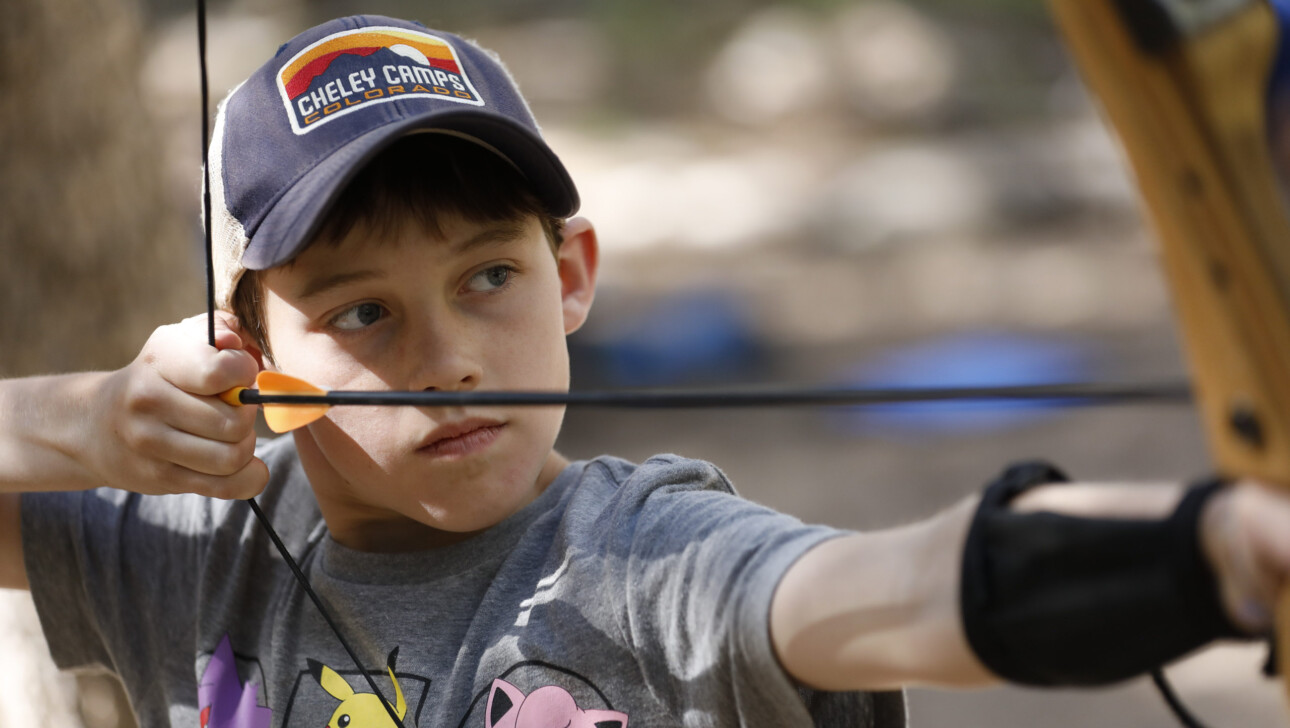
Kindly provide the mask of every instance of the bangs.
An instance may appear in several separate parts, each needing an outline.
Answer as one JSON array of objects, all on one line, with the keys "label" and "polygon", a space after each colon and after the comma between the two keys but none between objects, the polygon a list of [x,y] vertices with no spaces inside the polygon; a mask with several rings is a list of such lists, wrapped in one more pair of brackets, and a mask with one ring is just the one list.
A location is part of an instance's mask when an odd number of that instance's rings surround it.
[{"label": "bangs", "polygon": [[419,133],[398,140],[367,164],[346,187],[324,219],[312,244],[338,245],[356,229],[361,229],[377,241],[395,236],[403,226],[412,223],[433,236],[442,237],[445,217],[458,217],[467,222],[480,224],[498,221],[521,221],[533,215],[540,219],[553,245],[557,245],[560,223],[547,215],[522,174],[503,157],[474,142],[444,133]]}]

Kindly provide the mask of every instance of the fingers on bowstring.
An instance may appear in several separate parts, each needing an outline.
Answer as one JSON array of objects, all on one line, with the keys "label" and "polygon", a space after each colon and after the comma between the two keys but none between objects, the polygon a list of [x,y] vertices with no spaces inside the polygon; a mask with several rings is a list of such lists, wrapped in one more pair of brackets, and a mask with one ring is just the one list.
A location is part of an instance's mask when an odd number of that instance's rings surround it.
[{"label": "fingers on bowstring", "polygon": [[139,453],[164,467],[172,465],[201,474],[224,477],[235,474],[254,458],[255,438],[253,431],[238,440],[224,441],[196,435],[158,423],[136,429],[132,436],[132,446]]},{"label": "fingers on bowstring", "polygon": [[217,344],[221,335],[230,346],[214,350],[208,345],[204,332],[205,314],[169,327],[162,327],[148,344],[147,359],[170,384],[190,394],[214,396],[237,386],[251,386],[260,367],[255,354],[244,349],[239,334],[226,324],[217,327]]},{"label": "fingers on bowstring", "polygon": [[237,441],[227,442],[189,434],[157,423],[138,428],[131,433],[131,447],[144,457],[142,480],[155,484],[151,487],[161,492],[188,492],[220,498],[247,498],[262,490],[268,479],[267,467],[255,455],[255,437],[253,432]]},{"label": "fingers on bowstring", "polygon": [[215,397],[182,397],[174,400],[164,407],[158,407],[154,414],[161,423],[175,432],[219,443],[239,443],[253,437],[257,408],[230,405]]},{"label": "fingers on bowstring", "polygon": [[[216,310],[214,316],[215,345],[217,349],[255,349],[255,339],[245,331],[236,315],[228,311]],[[208,332],[208,316],[205,312],[185,319],[180,322],[180,326],[191,327],[204,332]],[[204,336],[203,341],[210,342]]]},{"label": "fingers on bowstring", "polygon": [[263,461],[257,458],[253,458],[242,467],[229,475],[213,475],[185,469],[175,466],[169,485],[174,492],[188,492],[210,497],[228,500],[243,500],[257,496],[262,492],[268,483],[269,473],[267,467]]}]

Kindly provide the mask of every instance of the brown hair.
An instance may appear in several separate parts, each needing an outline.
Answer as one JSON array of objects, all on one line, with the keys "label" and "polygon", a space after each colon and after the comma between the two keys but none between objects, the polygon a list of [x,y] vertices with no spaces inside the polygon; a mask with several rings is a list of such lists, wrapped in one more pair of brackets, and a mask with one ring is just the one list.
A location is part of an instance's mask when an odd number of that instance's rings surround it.
[{"label": "brown hair", "polygon": [[[441,133],[421,133],[398,140],[363,167],[345,187],[320,224],[318,232],[304,249],[316,244],[338,246],[358,227],[371,234],[373,240],[387,239],[398,233],[401,226],[411,221],[436,238],[443,235],[442,218],[450,214],[476,224],[494,221],[519,221],[532,216],[538,217],[554,252],[562,241],[564,221],[545,212],[520,172],[505,159],[471,141]],[[272,360],[264,316],[262,271],[246,270],[232,297],[233,312],[264,354]]]}]

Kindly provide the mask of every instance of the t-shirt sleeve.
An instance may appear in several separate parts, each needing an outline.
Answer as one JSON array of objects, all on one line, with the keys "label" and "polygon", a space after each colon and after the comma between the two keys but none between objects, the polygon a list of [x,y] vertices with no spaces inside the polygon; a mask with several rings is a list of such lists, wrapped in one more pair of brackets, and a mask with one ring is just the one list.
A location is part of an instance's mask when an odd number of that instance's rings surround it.
[{"label": "t-shirt sleeve", "polygon": [[62,669],[105,668],[121,673],[124,655],[160,655],[173,651],[166,646],[190,636],[201,554],[211,529],[210,506],[196,495],[145,496],[107,488],[81,492],[24,494],[22,498],[22,536],[25,565],[33,597],[54,661]]},{"label": "t-shirt sleeve", "polygon": [[780,666],[770,639],[769,616],[773,593],[788,568],[811,547],[844,533],[831,528],[805,525],[794,518],[737,497],[724,475],[712,464],[671,456],[651,459],[627,475],[603,525],[607,547],[604,561],[606,594],[630,650],[637,655],[649,690],[688,725],[724,724],[729,716],[738,716],[741,726],[811,726],[817,709],[829,710],[829,695],[800,690]]}]

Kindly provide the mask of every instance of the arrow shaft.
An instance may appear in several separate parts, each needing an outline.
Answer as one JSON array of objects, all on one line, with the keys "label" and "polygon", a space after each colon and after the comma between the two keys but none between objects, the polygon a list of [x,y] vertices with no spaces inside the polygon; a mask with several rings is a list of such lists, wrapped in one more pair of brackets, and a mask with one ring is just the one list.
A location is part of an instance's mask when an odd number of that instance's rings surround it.
[{"label": "arrow shaft", "polygon": [[1002,401],[1041,401],[1054,406],[1087,406],[1129,402],[1188,403],[1192,398],[1190,385],[1181,382],[1142,384],[1067,384],[988,387],[864,388],[760,388],[725,390],[696,390],[674,389],[549,392],[541,391],[406,392],[333,391],[320,394],[274,394],[252,389],[243,390],[238,397],[243,404],[278,405],[366,405],[440,407],[483,406],[575,406],[631,408],[731,408],[789,406],[857,406],[944,401],[973,402],[984,406]]}]

